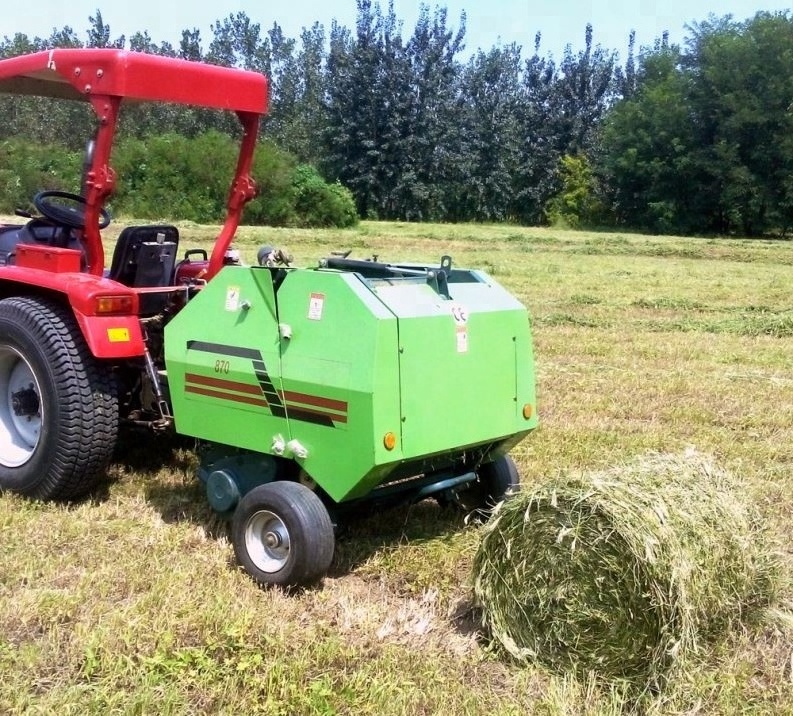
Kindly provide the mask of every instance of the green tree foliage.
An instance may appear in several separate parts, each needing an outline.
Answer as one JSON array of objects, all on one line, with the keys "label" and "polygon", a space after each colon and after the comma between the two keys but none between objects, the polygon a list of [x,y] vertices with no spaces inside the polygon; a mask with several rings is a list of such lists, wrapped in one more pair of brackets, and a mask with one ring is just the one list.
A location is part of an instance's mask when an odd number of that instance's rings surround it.
[{"label": "green tree foliage", "polygon": [[793,172],[793,115],[790,110],[793,100],[793,22],[787,13],[760,13],[748,20],[736,23],[731,17],[713,18],[694,26],[685,50],[661,45],[643,55],[635,93],[614,108],[606,123],[599,163],[619,221],[657,231],[735,233],[758,235],[771,231],[787,231],[793,222],[791,184]]},{"label": "green tree foliage", "polygon": [[465,17],[456,31],[448,27],[446,9],[423,7],[412,36],[404,43],[391,5],[385,14],[368,0],[359,0],[355,35],[340,25],[332,28],[327,66],[328,92],[325,170],[351,189],[363,216],[415,220],[541,220],[546,203],[560,188],[558,169],[560,157],[592,150],[596,130],[615,95],[616,56],[593,44],[593,28],[587,27],[585,51],[575,54],[569,50],[559,68],[549,59],[539,57],[537,41],[534,57],[524,66],[517,44],[475,52],[466,65],[458,59],[464,48]]},{"label": "green tree foliage", "polygon": [[702,201],[690,186],[700,178],[697,163],[697,140],[686,100],[688,88],[687,79],[680,71],[681,55],[677,47],[661,47],[643,58],[636,92],[612,110],[603,127],[600,168],[604,175],[615,219],[619,225],[627,225],[661,233],[683,233],[694,230]]},{"label": "green tree foliage", "polygon": [[[270,113],[263,125],[264,135],[295,159],[272,162],[272,184],[285,194],[264,193],[250,212],[277,223],[301,223],[294,210],[296,195],[324,195],[339,182],[351,191],[359,215],[392,219],[540,223],[551,220],[585,225],[608,218],[618,225],[662,232],[760,233],[790,230],[793,220],[793,22],[788,13],[760,13],[746,21],[713,17],[692,26],[684,48],[669,46],[666,36],[637,51],[633,32],[628,38],[626,60],[620,67],[616,53],[595,43],[593,26],[585,27],[583,50],[566,49],[559,61],[540,53],[541,36],[536,36],[531,57],[517,44],[474,50],[465,58],[465,16],[452,28],[445,7],[420,6],[417,24],[406,38],[391,1],[385,9],[372,0],[356,0],[357,18],[352,30],[333,22],[328,37],[319,23],[303,30],[298,39],[288,38],[276,23],[266,32],[241,11],[214,22],[206,49],[198,29],[185,29],[177,49],[138,32],[127,43],[134,50],[263,71],[271,80]],[[165,177],[179,190],[179,178],[166,160],[166,147],[218,133],[232,137],[240,130],[233,116],[202,110],[153,105],[129,108],[121,131],[132,147],[169,127],[176,136],[157,150]],[[31,98],[0,98],[0,140],[17,137],[56,142],[76,152],[92,120],[85,108]],[[56,46],[124,47],[126,38],[114,36],[99,10],[88,19],[85,44],[69,26],[43,38],[17,35],[0,41],[0,58]],[[198,217],[218,209],[198,182],[195,197],[183,200]],[[192,171],[177,146],[179,171]],[[317,171],[330,182],[320,192]]]},{"label": "green tree foliage", "polygon": [[246,206],[245,218],[247,223],[275,226],[320,227],[336,227],[343,228],[355,225],[358,221],[354,199],[349,191],[337,183],[327,183],[312,166],[296,164],[293,156],[284,152],[268,140],[259,145],[254,164],[254,174],[258,187],[258,196]]},{"label": "green tree foliage", "polygon": [[[185,29],[177,50],[142,33],[134,33],[128,45],[135,50],[258,70],[271,77],[271,111],[263,130],[280,146],[351,190],[359,212],[364,216],[416,220],[501,220],[538,221],[549,197],[559,189],[558,159],[582,145],[599,117],[600,99],[607,96],[603,82],[610,69],[606,53],[593,45],[589,27],[585,54],[567,53],[560,72],[551,61],[535,57],[523,67],[520,47],[514,45],[475,52],[466,64],[460,58],[465,48],[465,16],[461,15],[456,29],[449,25],[446,8],[421,5],[414,32],[405,41],[392,2],[385,11],[370,0],[357,0],[357,20],[353,31],[333,23],[327,49],[324,29],[316,24],[301,34],[299,43],[284,35],[277,23],[266,33],[242,11],[214,23],[206,51],[198,30]],[[206,111],[162,106],[132,107],[121,129],[124,137],[143,141],[166,126],[186,139],[196,138],[212,129],[232,135],[237,129],[233,119]],[[87,46],[124,46],[124,37],[115,40],[99,9],[88,21]],[[31,100],[13,100],[11,110],[0,102],[0,113],[9,116],[8,132],[22,130],[38,112]],[[85,120],[58,107],[45,116],[61,131],[60,138],[84,135]],[[66,27],[60,36],[28,42],[36,49],[80,42]],[[32,49],[22,36],[0,44],[0,52],[15,54]],[[211,211],[205,197],[198,195],[192,200],[196,212]],[[283,202],[269,214],[286,217],[288,202]]]},{"label": "green tree foliage", "polygon": [[[10,138],[25,138],[44,143],[55,141],[73,150],[81,150],[85,135],[82,131],[74,132],[75,127],[84,127],[86,122],[91,122],[91,110],[80,103],[72,103],[34,97],[0,96],[0,140]],[[40,51],[49,47],[78,47],[82,45],[71,27],[65,27],[61,30],[54,30],[49,38],[30,37],[18,33],[12,38],[5,37],[0,44],[0,58],[10,57]]]},{"label": "green tree foliage", "polygon": [[400,84],[393,86],[407,95],[399,104],[405,113],[402,131],[404,140],[402,148],[397,154],[402,164],[396,191],[395,213],[397,217],[412,220],[460,220],[466,209],[459,187],[470,173],[465,121],[461,72],[462,66],[458,58],[464,48],[465,16],[461,16],[457,30],[449,27],[446,8],[437,8],[432,14],[427,6],[422,6],[412,35],[405,46],[409,66],[404,66]]},{"label": "green tree foliage", "polygon": [[256,178],[258,190],[257,197],[248,203],[245,210],[245,222],[256,225],[289,226],[296,223],[294,204],[293,180],[297,165],[294,157],[281,150],[271,141],[266,140],[259,143],[254,160],[254,168],[253,173]]},{"label": "green tree foliage", "polygon": [[252,22],[244,12],[239,12],[211,25],[214,36],[204,60],[212,63],[229,67],[237,67],[249,70],[254,70],[269,74],[271,70],[271,50],[270,43],[266,42],[262,36],[260,25]]},{"label": "green tree foliage", "polygon": [[179,49],[177,53],[177,57],[191,61],[200,61],[203,57],[203,53],[201,47],[201,42],[200,31],[195,28],[188,30],[186,29],[182,31],[182,36],[179,45]]},{"label": "green tree foliage", "polygon": [[119,178],[113,204],[115,210],[129,215],[162,218],[186,219],[202,223],[215,223],[223,215],[228,185],[224,178],[232,175],[235,157],[233,141],[226,136],[216,132],[208,132],[192,140],[180,134],[172,133],[141,139],[130,138],[119,143],[114,154],[114,162]]},{"label": "green tree foliage", "polygon": [[599,190],[596,178],[588,159],[583,155],[567,155],[562,157],[560,171],[561,191],[549,201],[546,210],[547,217],[552,225],[567,228],[578,228],[582,226],[595,226],[602,222],[604,217],[603,205],[598,195]]},{"label": "green tree foliage", "polygon": [[700,124],[700,140],[706,149],[702,157],[703,170],[710,176],[711,184],[719,187],[718,197],[714,197],[713,217],[721,231],[738,230],[747,235],[755,235],[773,227],[788,228],[793,217],[787,209],[793,198],[789,191],[789,178],[793,169],[790,138],[793,128],[793,21],[787,15],[760,13],[747,22],[737,23],[727,19],[707,21],[694,26],[689,46],[690,72],[693,78],[691,102]]},{"label": "green tree foliage", "polygon": [[326,39],[324,28],[316,22],[311,28],[302,30],[300,49],[295,51],[295,45],[282,42],[276,43],[280,74],[276,83],[278,92],[274,99],[270,116],[266,124],[266,133],[283,148],[295,155],[300,161],[319,166],[325,158],[324,146],[321,140],[326,124],[325,94],[328,82],[324,69]]},{"label": "green tree foliage", "polygon": [[390,188],[384,181],[394,177],[382,159],[391,152],[389,144],[398,134],[398,109],[385,89],[385,82],[394,83],[395,77],[386,78],[384,71],[388,52],[394,65],[401,40],[394,36],[394,14],[384,19],[377,4],[374,8],[369,0],[358,0],[358,17],[354,36],[346,29],[334,23],[331,30],[328,70],[333,79],[328,91],[328,122],[324,138],[328,149],[326,166],[330,173],[351,189],[355,197],[359,213],[363,216],[377,217],[385,214],[383,196]]},{"label": "green tree foliage", "polygon": [[295,170],[292,183],[294,202],[294,222],[301,226],[314,227],[348,227],[356,224],[358,219],[352,194],[339,183],[327,184],[314,167],[307,165],[300,165]]},{"label": "green tree foliage", "polygon": [[456,32],[447,27],[446,10],[438,10],[432,15],[423,7],[412,38],[405,44],[392,5],[385,16],[367,0],[359,0],[355,35],[335,24],[331,32],[327,71],[329,76],[326,144],[328,151],[325,170],[352,190],[362,216],[424,220],[448,218],[460,200],[455,194],[469,177],[462,159],[465,152],[458,56],[463,47],[464,19]]},{"label": "green tree foliage", "polygon": [[[212,130],[191,139],[176,133],[139,138],[129,137],[118,142],[112,162],[118,174],[118,183],[109,208],[113,215],[153,220],[188,220],[200,223],[219,223],[223,218],[238,145],[228,135]],[[249,224],[308,227],[348,227],[358,222],[354,200],[349,191],[337,183],[327,183],[311,166],[297,165],[290,155],[266,141],[260,144],[254,160],[253,173],[258,189],[257,197],[246,206],[245,219]],[[6,139],[0,143],[0,213],[12,213],[15,209],[33,210],[32,197],[39,191],[52,189],[79,192],[83,153],[21,139]]]},{"label": "green tree foliage", "polygon": [[541,35],[535,37],[533,56],[525,61],[520,88],[520,99],[515,106],[516,131],[518,140],[515,159],[516,165],[512,180],[512,191],[510,217],[523,224],[539,224],[545,221],[544,205],[558,191],[557,170],[559,161],[564,151],[556,120],[560,106],[556,99],[557,72],[555,64],[551,58],[540,55]]},{"label": "green tree foliage", "polygon": [[[512,193],[509,217],[526,224],[539,224],[548,220],[548,206],[557,196],[563,204],[566,157],[579,157],[587,161],[599,151],[598,130],[616,98],[623,73],[618,71],[616,54],[594,43],[594,30],[589,24],[585,30],[585,49],[575,54],[569,46],[558,66],[550,57],[540,56],[541,37],[536,35],[533,54],[525,63],[519,97],[514,104],[514,114],[517,125],[516,166],[513,172]],[[578,219],[584,225],[591,220],[585,211]]]},{"label": "green tree foliage", "polygon": [[79,189],[82,154],[61,149],[54,151],[48,146],[20,139],[6,139],[0,142],[0,212],[13,213],[16,209],[33,210],[32,198],[39,191],[53,189],[75,191]]},{"label": "green tree foliage", "polygon": [[[236,160],[237,144],[227,134],[211,131],[190,139],[175,133],[139,139],[129,138],[121,142],[115,154],[114,164],[120,178],[112,205],[116,213],[139,217],[190,220],[201,223],[218,223],[223,217],[229,189],[228,183]],[[358,221],[350,192],[335,184],[328,184],[310,167],[296,166],[290,156],[266,141],[255,155],[253,174],[258,186],[258,195],[246,209],[245,219],[248,223],[287,226],[326,227],[330,226],[347,227]]]},{"label": "green tree foliage", "polygon": [[113,48],[120,49],[124,48],[126,41],[123,35],[115,39],[111,39],[110,26],[104,23],[101,12],[97,10],[95,15],[88,18],[90,23],[87,34],[88,37],[86,47],[107,48]]},{"label": "green tree foliage", "polygon": [[560,141],[568,153],[579,153],[591,149],[597,127],[616,98],[616,53],[594,44],[594,34],[592,25],[586,25],[584,50],[574,54],[568,45],[558,69],[559,73],[554,89],[555,101],[559,104],[553,120],[557,125]]},{"label": "green tree foliage", "polygon": [[520,50],[515,44],[504,47],[495,47],[487,53],[480,51],[470,60],[463,73],[463,88],[468,99],[462,112],[463,135],[466,152],[466,167],[468,179],[461,188],[462,205],[456,218],[467,220],[503,221],[508,218],[512,201],[513,177],[517,169],[516,157],[520,138],[516,111],[520,98]]}]

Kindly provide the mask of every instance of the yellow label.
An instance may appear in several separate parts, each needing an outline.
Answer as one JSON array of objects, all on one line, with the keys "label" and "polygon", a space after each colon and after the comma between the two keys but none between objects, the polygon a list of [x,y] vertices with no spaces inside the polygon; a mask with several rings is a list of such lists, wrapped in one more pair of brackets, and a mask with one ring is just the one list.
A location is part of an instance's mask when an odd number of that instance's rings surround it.
[{"label": "yellow label", "polygon": [[117,342],[130,342],[130,337],[128,328],[123,327],[121,328],[108,328],[107,333],[109,341],[114,343]]}]

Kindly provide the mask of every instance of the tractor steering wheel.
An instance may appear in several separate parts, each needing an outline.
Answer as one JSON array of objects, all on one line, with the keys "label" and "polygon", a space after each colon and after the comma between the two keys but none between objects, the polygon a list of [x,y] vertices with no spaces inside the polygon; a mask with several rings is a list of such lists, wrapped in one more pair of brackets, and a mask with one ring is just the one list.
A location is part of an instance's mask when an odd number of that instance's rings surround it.
[{"label": "tractor steering wheel", "polygon": [[[85,228],[85,209],[86,201],[84,197],[72,193],[54,190],[40,192],[34,197],[33,202],[37,210],[46,218],[56,224],[71,228],[80,229]],[[105,229],[110,224],[110,217],[106,209],[100,209],[99,229]]]}]

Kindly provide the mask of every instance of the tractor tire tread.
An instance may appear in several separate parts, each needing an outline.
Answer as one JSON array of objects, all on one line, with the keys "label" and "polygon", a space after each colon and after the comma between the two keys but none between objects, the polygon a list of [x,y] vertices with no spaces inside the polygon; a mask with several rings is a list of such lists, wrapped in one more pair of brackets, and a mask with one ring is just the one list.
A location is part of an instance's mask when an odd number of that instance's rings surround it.
[{"label": "tractor tire tread", "polygon": [[110,370],[91,354],[70,309],[56,301],[40,297],[24,296],[5,299],[0,304],[6,317],[17,322],[47,355],[56,384],[56,397],[60,419],[57,428],[55,455],[45,477],[30,488],[22,490],[28,496],[45,500],[72,500],[82,497],[93,489],[105,471],[113,454],[118,430],[118,405],[115,387]]}]

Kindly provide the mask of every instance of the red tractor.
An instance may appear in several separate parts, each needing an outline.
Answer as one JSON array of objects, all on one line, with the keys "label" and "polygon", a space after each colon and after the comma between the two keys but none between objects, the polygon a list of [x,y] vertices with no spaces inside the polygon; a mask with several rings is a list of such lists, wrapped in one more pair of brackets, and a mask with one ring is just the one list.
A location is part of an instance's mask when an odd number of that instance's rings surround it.
[{"label": "red tractor", "polygon": [[220,271],[246,202],[256,194],[250,171],[260,120],[267,108],[268,84],[262,74],[146,54],[108,49],[56,49],[0,61],[0,92],[89,102],[98,120],[87,150],[81,194],[45,190],[33,198],[39,215],[20,225],[0,225],[0,487],[43,499],[72,499],[89,492],[108,464],[115,445],[120,418],[160,427],[173,423],[157,369],[161,359],[149,349],[163,340],[148,342],[146,317],[155,315],[167,301],[186,292],[185,281],[174,282],[174,266],[179,237],[176,227],[159,225],[128,227],[122,232],[107,270],[100,232],[111,220],[103,205],[114,189],[116,175],[109,161],[122,104],[146,101],[167,102],[235,112],[244,132],[228,199],[226,218],[210,256],[192,262],[206,281]]}]

